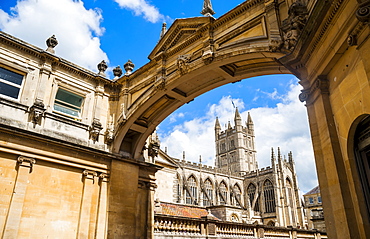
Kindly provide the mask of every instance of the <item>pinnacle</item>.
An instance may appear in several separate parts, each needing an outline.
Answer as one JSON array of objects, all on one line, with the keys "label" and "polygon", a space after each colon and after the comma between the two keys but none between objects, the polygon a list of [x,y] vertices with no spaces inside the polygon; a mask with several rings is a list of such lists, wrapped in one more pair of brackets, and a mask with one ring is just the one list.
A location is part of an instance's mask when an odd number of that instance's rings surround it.
[{"label": "pinnacle", "polygon": [[203,10],[202,8],[201,14],[207,17],[210,16],[214,15],[215,13],[212,8],[211,0],[204,0],[203,5]]}]

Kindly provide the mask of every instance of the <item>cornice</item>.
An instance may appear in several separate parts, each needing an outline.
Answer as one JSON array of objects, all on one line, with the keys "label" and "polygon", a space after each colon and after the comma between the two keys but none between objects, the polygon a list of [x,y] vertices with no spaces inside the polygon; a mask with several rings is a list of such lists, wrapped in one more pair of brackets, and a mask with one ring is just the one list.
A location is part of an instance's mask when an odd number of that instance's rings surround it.
[{"label": "cornice", "polygon": [[51,64],[54,69],[59,68],[63,69],[68,72],[72,73],[91,80],[100,81],[106,84],[111,84],[114,82],[109,79],[105,78],[98,74],[81,67],[70,62],[60,57],[54,55],[37,47],[27,43],[4,32],[0,31],[0,43],[17,49],[30,55],[40,59],[40,63],[45,63],[47,62]]}]

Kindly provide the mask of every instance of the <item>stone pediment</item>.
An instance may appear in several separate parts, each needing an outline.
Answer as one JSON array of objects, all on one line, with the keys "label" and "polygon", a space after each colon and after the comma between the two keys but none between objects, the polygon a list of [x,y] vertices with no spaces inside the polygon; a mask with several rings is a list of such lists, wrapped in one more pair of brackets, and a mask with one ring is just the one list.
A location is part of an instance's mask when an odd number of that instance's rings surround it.
[{"label": "stone pediment", "polygon": [[163,37],[159,41],[153,50],[148,57],[151,60],[165,52],[171,51],[172,48],[180,46],[184,44],[194,37],[201,34],[201,30],[203,26],[208,25],[206,24],[214,19],[210,17],[193,17],[195,18],[181,19],[176,19],[174,23],[171,26]]},{"label": "stone pediment", "polygon": [[155,161],[155,165],[156,164],[160,166],[172,168],[176,168],[179,167],[175,160],[174,160],[167,154],[160,149],[158,152],[158,156]]}]

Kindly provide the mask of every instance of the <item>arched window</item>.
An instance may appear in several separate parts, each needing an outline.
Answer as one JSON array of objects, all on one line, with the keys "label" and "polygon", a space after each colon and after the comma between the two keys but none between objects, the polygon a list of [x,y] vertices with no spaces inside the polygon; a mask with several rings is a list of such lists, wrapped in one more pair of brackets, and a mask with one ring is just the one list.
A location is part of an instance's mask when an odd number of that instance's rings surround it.
[{"label": "arched window", "polygon": [[197,205],[197,188],[196,181],[194,177],[195,176],[192,176],[188,178],[187,182],[188,190],[186,190],[186,204],[192,204]]},{"label": "arched window", "polygon": [[204,188],[205,192],[203,192],[203,206],[211,206],[213,201],[213,187],[211,182],[208,178],[204,183]]},{"label": "arched window", "polygon": [[274,189],[273,185],[270,180],[266,180],[264,183],[263,187],[265,204],[265,212],[268,213],[274,212],[276,211],[275,198]]},{"label": "arched window", "polygon": [[225,183],[223,182],[222,181],[219,187],[220,192],[218,193],[220,194],[219,197],[219,201],[221,205],[223,205],[227,203],[227,196],[228,192],[227,191],[227,187]]},{"label": "arched window", "polygon": [[233,194],[231,198],[232,198],[232,205],[239,206],[241,206],[239,202],[241,202],[241,190],[240,188],[236,183],[233,188]]},{"label": "arched window", "polygon": [[354,141],[354,149],[356,166],[360,181],[360,193],[362,190],[364,200],[364,204],[363,210],[365,211],[367,209],[368,218],[370,218],[370,139],[369,141],[370,135],[370,116],[365,117],[359,124],[356,129]]},{"label": "arched window", "polygon": [[295,222],[295,214],[294,201],[293,190],[291,182],[288,177],[287,179],[286,177],[286,185],[287,195],[288,201],[287,199],[288,206],[291,210],[291,212],[293,223]]},{"label": "arched window", "polygon": [[176,182],[175,181],[176,189],[175,187],[176,192],[175,196],[176,194],[175,202],[180,203],[181,201],[182,189],[181,184],[181,180],[179,175],[177,175]]},{"label": "arched window", "polygon": [[[256,187],[255,185],[251,183],[248,187],[247,190],[248,197],[249,197],[250,204],[253,208],[253,202],[256,192]],[[259,209],[259,199],[257,198],[256,202],[253,209],[253,210],[257,212],[261,211]]]}]

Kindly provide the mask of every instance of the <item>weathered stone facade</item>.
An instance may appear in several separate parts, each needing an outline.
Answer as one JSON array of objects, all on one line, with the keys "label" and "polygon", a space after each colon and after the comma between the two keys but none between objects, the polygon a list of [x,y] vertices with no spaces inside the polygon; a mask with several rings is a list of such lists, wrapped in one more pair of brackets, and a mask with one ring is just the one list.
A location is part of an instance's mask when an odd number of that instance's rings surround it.
[{"label": "weathered stone facade", "polygon": [[[116,71],[114,81],[104,78],[105,62],[100,63],[98,73],[88,71],[54,55],[58,42],[51,36],[45,51],[4,33],[0,33],[0,64],[2,75],[12,76],[8,79],[2,78],[2,90],[0,100],[0,140],[1,180],[3,187],[1,192],[0,231],[3,238],[40,238],[39,234],[56,238],[82,237],[100,235],[110,238],[150,238],[153,234],[153,205],[154,173],[158,168],[145,159],[143,152],[146,140],[160,122],[176,109],[203,93],[225,84],[260,75],[290,73],[298,77],[303,88],[300,98],[307,107],[328,235],[332,238],[370,238],[369,144],[368,135],[370,111],[370,53],[369,0],[356,0],[309,1],[303,0],[248,0],[216,19],[209,15],[211,11],[204,12],[207,16],[176,20],[163,35],[149,56],[149,63],[133,72],[133,63],[125,63],[126,75]],[[156,155],[156,146],[152,145],[151,155]],[[109,181],[99,178],[107,173]],[[110,209],[103,213],[106,204]]]}]

